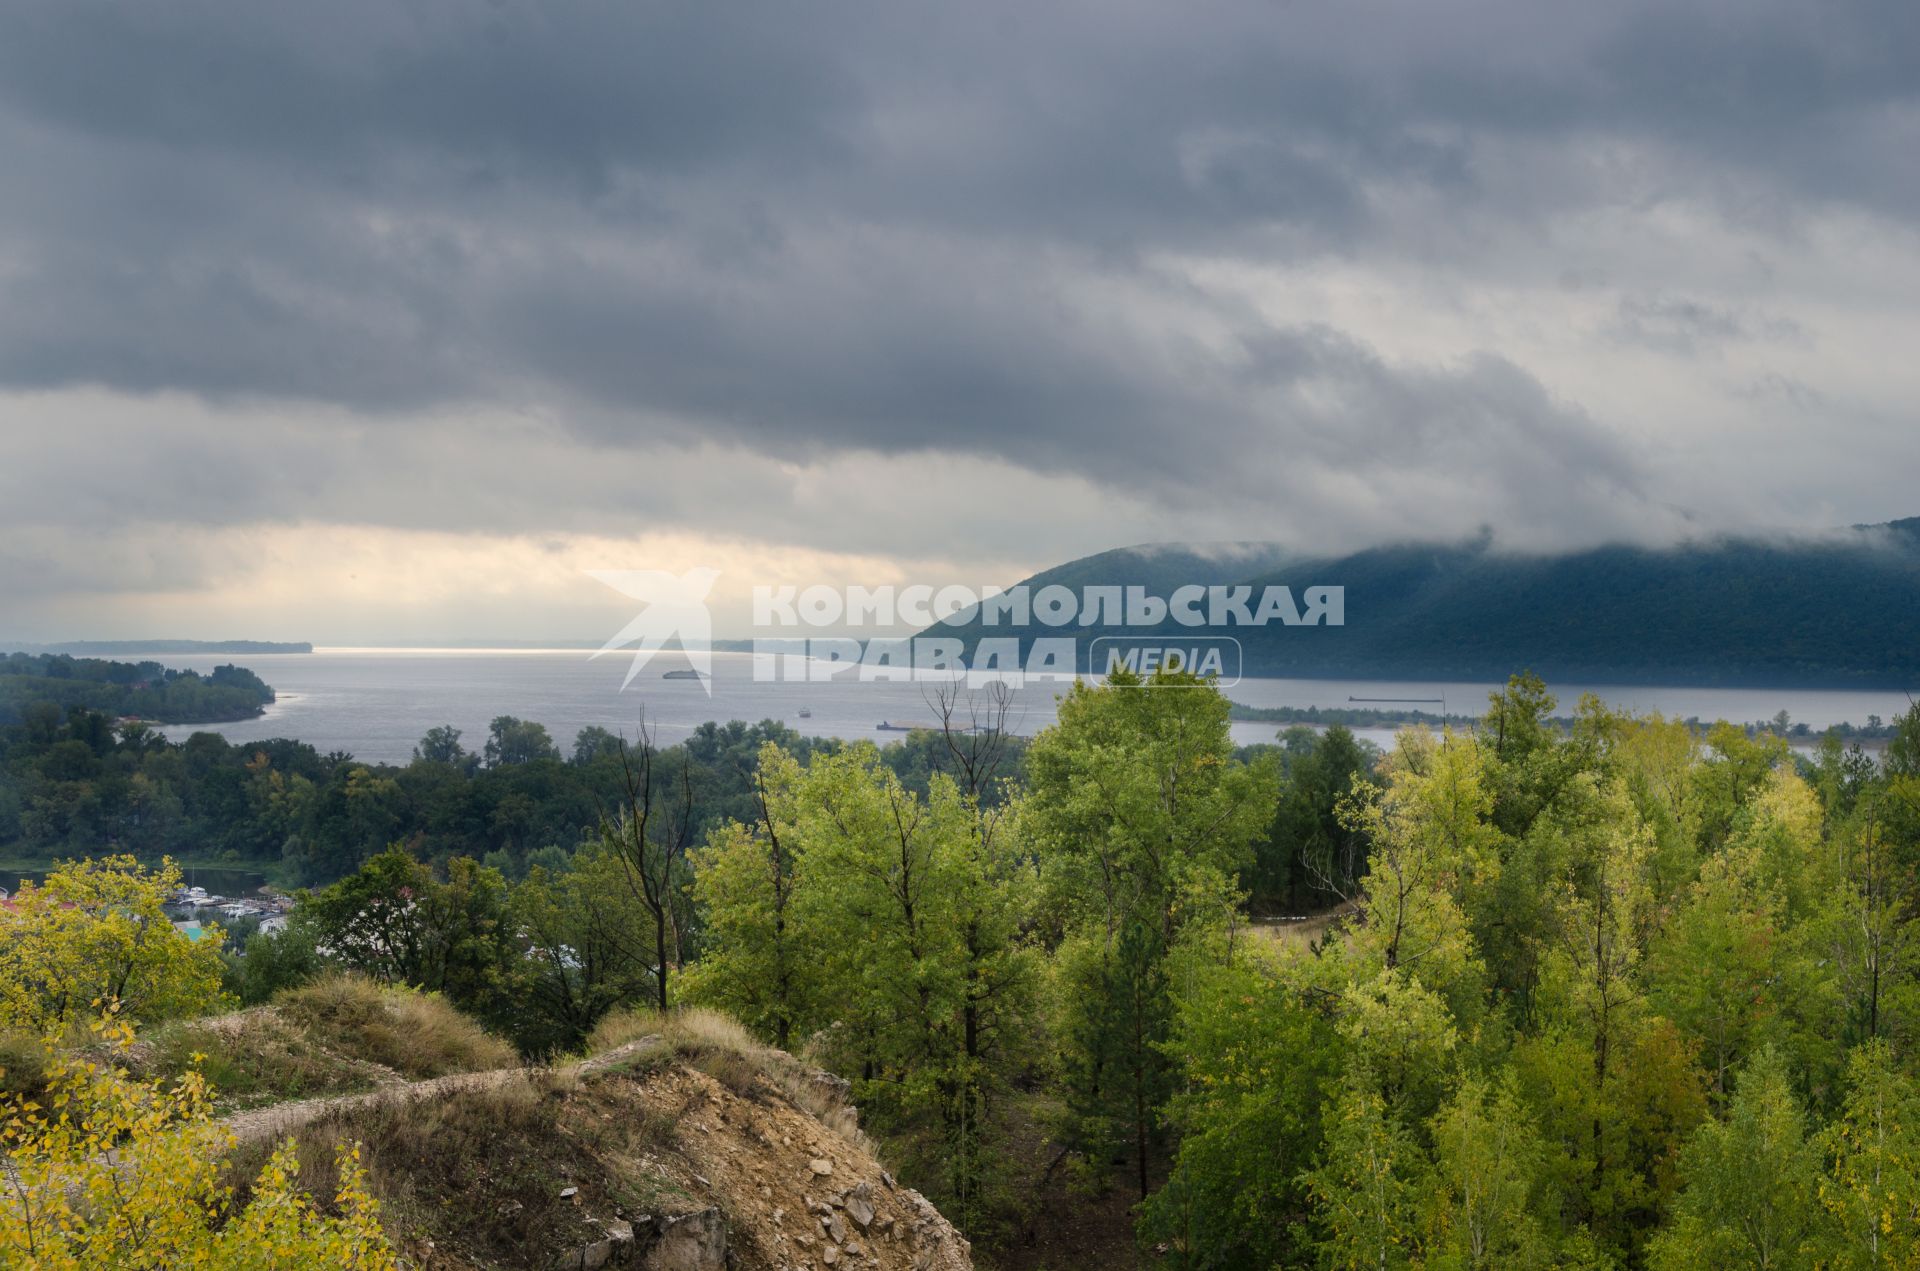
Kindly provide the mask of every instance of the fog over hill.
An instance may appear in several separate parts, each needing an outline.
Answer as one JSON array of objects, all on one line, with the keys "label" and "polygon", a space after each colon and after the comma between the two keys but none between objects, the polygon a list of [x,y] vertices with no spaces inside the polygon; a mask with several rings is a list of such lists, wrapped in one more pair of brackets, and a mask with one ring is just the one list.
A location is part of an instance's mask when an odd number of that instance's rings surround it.
[{"label": "fog over hill", "polygon": [[[1180,585],[1272,587],[1344,587],[1343,625],[1184,629],[1168,619],[1152,626],[996,627],[997,634],[1100,636],[1120,633],[1190,641],[1196,634],[1229,634],[1243,642],[1247,674],[1403,678],[1501,678],[1518,669],[1598,682],[1907,687],[1920,677],[1920,517],[1811,536],[1732,536],[1692,541],[1665,548],[1613,544],[1565,553],[1529,554],[1499,546],[1488,536],[1453,543],[1406,543],[1328,557],[1291,553],[1276,545],[1148,545],[1115,550],[1063,564],[1025,579],[1027,587],[1139,587],[1164,598]],[[972,639],[985,629],[965,617],[953,625]]]}]

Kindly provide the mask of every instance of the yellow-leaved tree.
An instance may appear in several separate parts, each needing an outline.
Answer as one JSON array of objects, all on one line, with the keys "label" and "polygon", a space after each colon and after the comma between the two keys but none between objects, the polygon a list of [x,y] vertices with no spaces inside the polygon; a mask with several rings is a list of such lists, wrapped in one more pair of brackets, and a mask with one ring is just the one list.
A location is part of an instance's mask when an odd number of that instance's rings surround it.
[{"label": "yellow-leaved tree", "polygon": [[[340,1152],[334,1216],[318,1212],[294,1182],[295,1160],[291,1142],[280,1145],[259,1175],[244,1208],[220,1181],[220,1161],[234,1146],[233,1134],[211,1117],[211,1089],[197,1071],[170,1081],[138,1082],[122,1067],[52,1054],[47,1090],[40,1100],[12,1094],[0,1106],[0,1265],[29,1271],[156,1271],[195,1267],[216,1271],[277,1271],[320,1267],[388,1271],[399,1265],[380,1229],[356,1147]],[[123,1051],[133,1042],[133,1031],[109,1004],[91,1026]]]},{"label": "yellow-leaved tree", "polygon": [[196,942],[174,928],[163,909],[164,901],[179,885],[180,873],[170,860],[150,871],[129,855],[61,863],[42,884],[24,883],[9,906],[0,907],[0,1018],[10,1028],[32,1033],[55,1032],[94,1013],[96,1001],[117,1001],[123,1019],[141,1022],[205,1014],[220,1001],[221,934],[216,927]]}]

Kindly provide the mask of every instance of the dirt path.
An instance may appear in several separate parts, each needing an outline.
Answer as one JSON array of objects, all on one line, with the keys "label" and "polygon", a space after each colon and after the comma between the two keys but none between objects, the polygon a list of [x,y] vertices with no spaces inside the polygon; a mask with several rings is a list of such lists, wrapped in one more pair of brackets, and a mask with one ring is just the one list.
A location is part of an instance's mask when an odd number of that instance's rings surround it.
[{"label": "dirt path", "polygon": [[[218,1122],[233,1133],[241,1146],[280,1138],[331,1112],[361,1108],[384,1102],[437,1097],[448,1094],[488,1090],[526,1078],[534,1069],[516,1067],[389,1084],[363,1093],[286,1102],[229,1115]],[[613,1066],[660,1044],[656,1037],[643,1037],[605,1053],[556,1071],[584,1075]]]},{"label": "dirt path", "polygon": [[1293,919],[1257,921],[1251,924],[1252,930],[1261,937],[1283,945],[1293,945],[1304,948],[1327,935],[1330,930],[1354,916],[1355,910],[1351,903]]}]

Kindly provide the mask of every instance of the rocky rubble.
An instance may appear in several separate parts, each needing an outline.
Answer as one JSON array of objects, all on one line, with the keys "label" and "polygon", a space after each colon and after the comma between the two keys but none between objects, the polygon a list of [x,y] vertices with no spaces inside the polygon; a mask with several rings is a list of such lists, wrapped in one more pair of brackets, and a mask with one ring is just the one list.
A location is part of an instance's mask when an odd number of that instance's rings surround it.
[{"label": "rocky rubble", "polygon": [[839,1083],[827,1077],[804,1090],[812,1111],[799,1107],[771,1082],[722,1082],[692,1066],[674,1064],[631,1076],[609,1071],[592,1079],[631,1082],[638,1113],[672,1119],[673,1150],[659,1152],[640,1165],[687,1201],[679,1212],[606,1222],[606,1238],[563,1252],[553,1265],[570,1271],[595,1271],[604,1266],[666,1271],[964,1271],[972,1267],[969,1244],[923,1196],[899,1184],[876,1160]]},{"label": "rocky rubble", "polygon": [[728,1264],[727,1227],[717,1207],[673,1216],[643,1216],[633,1222],[618,1219],[605,1224],[606,1237],[564,1253],[554,1263],[555,1271],[598,1271],[606,1267],[639,1267],[651,1271],[724,1271]]}]

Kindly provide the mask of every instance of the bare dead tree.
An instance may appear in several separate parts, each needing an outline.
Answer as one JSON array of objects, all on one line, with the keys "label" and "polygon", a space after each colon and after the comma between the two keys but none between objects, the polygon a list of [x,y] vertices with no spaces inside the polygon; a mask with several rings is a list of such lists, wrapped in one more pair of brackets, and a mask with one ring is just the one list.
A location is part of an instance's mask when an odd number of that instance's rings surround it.
[{"label": "bare dead tree", "polygon": [[1002,680],[989,681],[980,694],[966,688],[960,680],[930,685],[925,697],[939,721],[940,734],[962,790],[977,800],[983,799],[1006,758],[1010,746],[1008,725],[1014,702],[1012,688]]},{"label": "bare dead tree", "polygon": [[664,1012],[668,1007],[668,982],[672,961],[669,951],[670,931],[675,955],[680,949],[673,900],[674,877],[690,846],[693,820],[693,797],[690,760],[680,765],[677,784],[657,771],[659,754],[643,715],[636,744],[630,747],[623,735],[618,742],[622,776],[622,802],[617,823],[603,819],[603,838],[620,861],[632,897],[650,913],[654,924],[657,1006]]},{"label": "bare dead tree", "polygon": [[[969,693],[959,681],[932,686],[927,699],[940,722],[940,733],[958,784],[972,812],[970,851],[974,876],[982,881],[994,873],[995,840],[1006,808],[990,804],[987,796],[1008,754],[1013,693],[1005,681],[989,681],[983,694]],[[965,988],[961,1011],[961,1044],[967,1061],[963,1076],[944,1090],[952,1146],[965,1162],[973,1159],[978,1134],[988,1111],[988,1089],[981,1075],[995,1036],[996,997],[1012,986],[985,972],[992,943],[987,931],[989,916],[980,907],[989,900],[981,887],[965,888],[961,929],[966,952]],[[979,1181],[971,1164],[958,1171],[961,1204],[968,1208]]]}]

